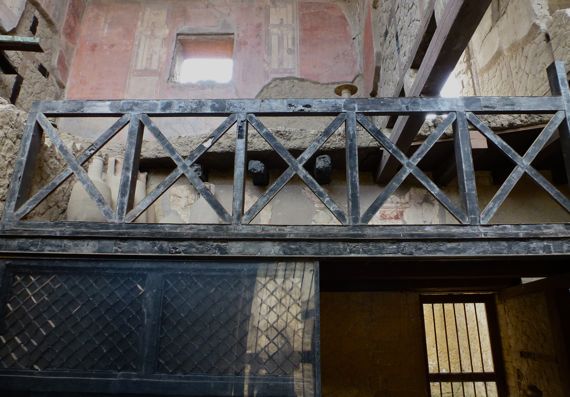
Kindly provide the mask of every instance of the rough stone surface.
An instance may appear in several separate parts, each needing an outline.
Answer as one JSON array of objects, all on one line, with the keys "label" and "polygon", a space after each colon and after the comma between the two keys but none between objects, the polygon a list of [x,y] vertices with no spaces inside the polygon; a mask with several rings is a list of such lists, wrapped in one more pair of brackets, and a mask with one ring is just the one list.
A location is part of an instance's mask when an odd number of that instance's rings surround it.
[{"label": "rough stone surface", "polygon": [[[455,75],[461,78],[463,95],[514,95],[518,96],[531,95],[546,95],[550,93],[546,71],[547,67],[556,59],[569,61],[570,57],[570,41],[568,31],[568,13],[570,9],[570,2],[565,1],[557,2],[550,8],[547,0],[510,0],[500,2],[500,8],[493,6],[489,8],[471,40],[468,50],[456,68]],[[467,69],[471,71],[469,77],[464,73]]]},{"label": "rough stone surface", "polygon": [[570,8],[566,8],[555,12],[552,16],[552,21],[548,28],[551,36],[551,43],[553,50],[555,59],[564,61],[569,68],[570,66]]},{"label": "rough stone surface", "polygon": [[[31,36],[30,28],[35,17],[38,21],[35,36],[39,38],[44,52],[40,53],[11,51],[6,51],[6,55],[23,79],[22,84],[16,105],[21,109],[29,110],[33,101],[59,99],[63,96],[63,88],[67,80],[69,61],[73,58],[77,35],[86,0],[32,0],[27,2],[17,25],[10,34],[25,36]],[[10,98],[14,84],[13,76],[0,75],[0,96]],[[45,76],[37,69],[41,66],[46,69],[49,75]]]},{"label": "rough stone surface", "polygon": [[0,174],[0,212],[3,212],[6,197],[10,181],[18,151],[26,116],[24,112],[17,110],[14,106],[9,104],[0,97],[0,164],[3,164],[2,171]]},{"label": "rough stone surface", "polygon": [[[5,164],[0,180],[0,208],[3,212],[4,204],[9,187],[15,161],[19,152],[20,141],[24,130],[27,117],[26,113],[9,104],[0,98],[0,163]],[[45,200],[30,214],[28,219],[53,221],[65,219],[65,213],[71,188],[71,181],[67,181]],[[35,192],[55,176],[64,168],[64,162],[59,156],[53,146],[48,146],[44,142],[38,156],[36,169],[33,178],[31,192]],[[77,147],[74,147],[76,153]]]},{"label": "rough stone surface", "polygon": [[528,396],[529,390],[540,390],[543,396],[562,397],[567,395],[563,389],[561,376],[568,376],[560,374],[559,367],[562,351],[555,335],[552,330],[553,324],[549,317],[548,301],[544,293],[536,293],[508,299],[500,303],[498,312],[500,327],[502,334],[504,355],[507,379],[511,396],[518,397]]},{"label": "rough stone surface", "polygon": [[377,27],[375,33],[376,50],[381,53],[380,70],[380,78],[378,90],[378,96],[398,96],[397,87],[401,78],[407,71],[407,67],[411,62],[413,45],[418,38],[419,32],[427,3],[423,5],[417,1],[411,0],[398,1],[397,0],[382,1],[376,15]]}]

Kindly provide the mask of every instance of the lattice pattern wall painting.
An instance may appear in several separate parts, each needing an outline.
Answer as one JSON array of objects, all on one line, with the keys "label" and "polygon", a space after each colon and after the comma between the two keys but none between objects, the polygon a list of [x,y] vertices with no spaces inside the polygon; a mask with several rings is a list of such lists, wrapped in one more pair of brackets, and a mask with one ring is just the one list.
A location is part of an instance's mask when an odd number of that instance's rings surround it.
[{"label": "lattice pattern wall painting", "polygon": [[[0,389],[25,389],[39,382],[43,391],[80,391],[86,381],[89,391],[106,392],[123,389],[127,392],[187,395],[269,396],[318,396],[318,353],[317,266],[313,263],[292,262],[272,263],[130,263],[108,262],[99,262],[100,269],[93,270],[89,261],[65,261],[50,270],[39,261],[21,266],[6,265],[2,281],[2,306],[0,336]],[[13,376],[34,380],[30,384],[14,385],[9,379]],[[71,383],[60,381],[61,375],[71,379]]]}]

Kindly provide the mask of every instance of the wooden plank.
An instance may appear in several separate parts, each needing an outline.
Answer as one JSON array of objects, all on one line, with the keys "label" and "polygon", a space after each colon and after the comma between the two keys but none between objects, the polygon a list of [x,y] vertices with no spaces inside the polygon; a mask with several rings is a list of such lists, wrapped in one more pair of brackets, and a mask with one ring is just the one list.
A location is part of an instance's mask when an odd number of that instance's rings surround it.
[{"label": "wooden plank", "polygon": [[552,94],[560,97],[565,105],[566,118],[564,119],[559,127],[560,142],[561,142],[563,158],[564,158],[565,172],[570,185],[570,89],[568,81],[568,77],[564,63],[560,61],[556,61],[547,68],[547,71]]},{"label": "wooden plank", "polygon": [[[484,15],[492,0],[473,1],[469,0],[454,0],[447,3],[443,16],[440,21],[413,83],[411,90],[407,95],[413,97],[422,95],[433,96],[439,94],[447,78],[454,68]],[[424,122],[425,114],[411,117],[400,117],[396,122],[391,134],[391,139],[401,150],[407,150]],[[382,158],[377,177],[377,181],[384,182],[390,179],[397,171],[398,164],[385,153]]]},{"label": "wooden plank", "polygon": [[22,51],[33,52],[44,52],[40,44],[40,39],[36,37],[11,36],[9,35],[0,35],[0,50]]},{"label": "wooden plank", "polygon": [[345,131],[345,159],[346,169],[347,191],[348,223],[352,225],[360,223],[360,197],[359,174],[358,151],[358,145],[356,129],[356,115],[353,111],[346,114]]},{"label": "wooden plank", "polygon": [[[403,166],[402,168],[391,180],[381,193],[368,208],[362,218],[362,223],[367,224],[382,206],[404,181],[411,172],[413,167],[411,166],[416,166],[427,153],[435,144],[445,132],[451,123],[454,122],[456,115],[453,113],[448,116],[428,138],[422,144],[410,159],[410,165]],[[367,131],[372,126],[367,124],[367,126],[362,125]]]},{"label": "wooden plank", "polygon": [[[341,235],[326,240],[316,239],[290,238],[279,240],[241,240],[233,238],[219,239],[212,236],[208,239],[192,239],[182,236],[177,239],[165,239],[159,234],[142,239],[127,238],[117,239],[108,236],[91,239],[74,237],[63,238],[30,236],[4,237],[0,239],[0,251],[5,259],[11,256],[66,255],[139,257],[166,257],[170,259],[226,257],[231,258],[393,258],[479,258],[486,257],[503,258],[521,256],[545,260],[549,257],[553,258],[568,257],[570,250],[570,239],[566,237],[544,237],[524,238],[512,233],[508,237],[489,239],[476,238],[436,239],[408,238],[392,235],[392,239],[369,240],[365,238],[350,240],[343,239]],[[312,232],[317,234],[318,230]]]},{"label": "wooden plank", "polygon": [[454,147],[459,190],[460,195],[462,199],[464,209],[468,217],[470,224],[480,224],[480,212],[479,208],[475,173],[472,154],[471,139],[468,128],[468,125],[465,113],[458,113],[457,118],[453,125],[454,129]]},{"label": "wooden plank", "polygon": [[145,321],[143,331],[143,336],[140,342],[140,361],[138,368],[141,373],[148,376],[155,373],[158,361],[160,337],[160,328],[163,287],[163,274],[156,272],[148,272],[144,290],[144,303]]},{"label": "wooden plank", "polygon": [[245,182],[247,155],[248,125],[247,115],[244,113],[238,114],[234,164],[233,194],[232,205],[232,224],[241,224],[244,211],[245,195]]},{"label": "wooden plank", "polygon": [[263,241],[280,240],[343,240],[350,241],[361,240],[365,241],[394,240],[458,240],[481,239],[486,240],[514,238],[529,239],[543,237],[547,239],[558,238],[570,238],[570,224],[500,225],[384,225],[380,227],[373,225],[356,225],[352,226],[332,225],[287,226],[269,225],[255,225],[153,224],[114,224],[79,222],[19,222],[14,228],[0,231],[0,236],[4,238],[15,238],[26,236],[95,240],[99,238],[130,239],[152,239],[158,236],[165,240],[189,239],[204,240],[214,239],[246,241],[253,240]]},{"label": "wooden plank", "polygon": [[139,169],[140,154],[143,140],[144,126],[138,114],[132,114],[130,117],[129,131],[128,132],[122,170],[120,179],[115,216],[115,222],[123,222],[127,213],[134,205],[135,192]]},{"label": "wooden plank", "polygon": [[565,103],[561,97],[473,97],[451,98],[411,98],[393,98],[305,99],[247,99],[225,100],[129,100],[107,101],[86,101],[76,100],[35,102],[34,109],[50,117],[82,117],[87,116],[98,117],[121,116],[127,113],[144,113],[152,117],[192,116],[211,117],[227,116],[234,113],[243,113],[263,114],[275,116],[289,116],[293,114],[320,115],[337,115],[344,112],[353,111],[370,115],[407,115],[417,113],[429,113],[440,114],[461,111],[490,114],[545,113],[554,113],[565,108]]},{"label": "wooden plank", "polygon": [[483,223],[488,223],[492,218],[498,209],[504,201],[533,161],[542,149],[549,141],[564,118],[564,112],[560,111],[554,116],[529,148],[522,158],[516,158],[512,159],[517,165],[511,172],[504,182],[495,194],[484,210],[481,215],[481,219]]}]

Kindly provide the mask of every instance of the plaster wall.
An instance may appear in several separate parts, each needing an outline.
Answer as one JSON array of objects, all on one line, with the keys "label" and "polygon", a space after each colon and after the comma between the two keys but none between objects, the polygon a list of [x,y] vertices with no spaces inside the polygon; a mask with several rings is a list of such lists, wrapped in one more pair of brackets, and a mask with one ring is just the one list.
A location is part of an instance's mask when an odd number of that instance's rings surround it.
[{"label": "plaster wall", "polygon": [[[77,54],[72,65],[70,82],[66,95],[70,99],[179,98],[252,98],[273,78],[288,76],[324,83],[351,81],[359,74],[358,50],[353,43],[353,32],[342,1],[329,1],[279,0],[232,1],[224,0],[187,2],[178,0],[166,2],[153,0],[137,1],[133,0],[121,1],[96,0],[89,3],[82,24]],[[178,33],[203,34],[233,33],[235,38],[233,79],[229,84],[178,83],[171,81],[170,75],[175,48],[176,37]]]},{"label": "plaster wall", "polygon": [[426,368],[419,298],[418,293],[382,292],[339,293],[325,292],[320,295],[321,315],[321,356],[323,395],[331,397],[342,396],[358,397],[363,396],[390,396],[394,397],[427,396],[425,373]]}]

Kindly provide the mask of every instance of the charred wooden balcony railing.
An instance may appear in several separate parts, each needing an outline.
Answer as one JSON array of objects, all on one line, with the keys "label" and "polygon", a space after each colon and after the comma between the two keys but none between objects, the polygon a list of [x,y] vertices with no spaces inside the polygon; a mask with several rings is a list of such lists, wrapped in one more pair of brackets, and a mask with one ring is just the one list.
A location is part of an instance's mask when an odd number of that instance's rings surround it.
[{"label": "charred wooden balcony railing", "polygon": [[[258,226],[248,225],[282,188],[296,175],[309,187],[341,224],[333,233],[364,237],[370,229],[384,226],[366,226],[374,215],[409,175],[413,175],[461,224],[478,228],[488,223],[518,181],[525,173],[557,201],[566,211],[570,212],[570,200],[530,164],[549,140],[559,131],[567,175],[570,175],[570,92],[563,63],[555,62],[548,71],[554,97],[467,97],[454,99],[434,98],[222,100],[139,100],[109,101],[60,101],[36,103],[31,110],[5,209],[2,227],[5,233],[57,230],[58,222],[47,223],[26,221],[22,219],[68,178],[74,174],[109,223],[104,226],[65,222],[65,233],[98,229],[106,232],[135,230],[168,233],[191,229],[194,225],[181,229],[179,225],[143,225],[132,223],[181,177],[186,177],[226,225],[195,226],[203,236],[245,236]],[[401,169],[368,208],[360,208],[357,123],[365,130],[391,155],[401,163]],[[237,125],[235,152],[232,211],[228,212],[210,191],[191,167],[234,125]],[[482,210],[479,206],[468,124],[473,126],[506,155],[516,166],[488,205]],[[303,166],[344,123],[346,142],[347,212],[342,209]],[[244,212],[245,175],[247,156],[248,127],[255,129],[289,167],[275,180],[251,208]],[[120,131],[128,125],[128,134],[116,210],[112,210],[87,175],[82,166]],[[425,114],[448,114],[438,127],[409,158],[370,120],[369,116]],[[553,114],[552,118],[525,154],[521,156],[479,119],[478,114]],[[331,124],[320,133],[301,155],[295,158],[262,122],[260,116],[335,116]],[[417,166],[450,125],[454,130],[454,146],[461,204],[457,205]],[[134,196],[143,133],[145,129],[150,132],[176,165],[176,169],[140,202],[134,205]],[[227,117],[196,149],[184,156],[178,152],[153,121],[156,117]],[[64,144],[47,117],[106,117],[117,116],[117,121],[76,158]],[[28,194],[33,166],[42,133],[47,134],[67,164],[67,168],[31,197]],[[289,227],[267,226],[262,230],[275,232],[285,240],[301,229],[304,236],[311,236],[311,227]],[[439,225],[415,231],[427,236],[438,236]],[[567,224],[553,232],[568,235]],[[544,228],[526,229],[538,237]],[[461,229],[456,225],[448,234],[455,234]],[[503,228],[503,234],[508,236],[509,230]]]}]

